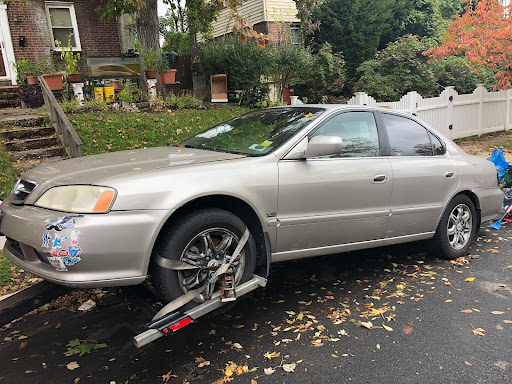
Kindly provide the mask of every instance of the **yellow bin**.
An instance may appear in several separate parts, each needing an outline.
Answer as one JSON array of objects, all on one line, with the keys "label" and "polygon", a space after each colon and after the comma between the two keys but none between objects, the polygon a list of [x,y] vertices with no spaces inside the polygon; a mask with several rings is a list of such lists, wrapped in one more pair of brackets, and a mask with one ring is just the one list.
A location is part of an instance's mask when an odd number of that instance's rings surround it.
[{"label": "yellow bin", "polygon": [[113,102],[115,99],[115,94],[114,87],[103,87],[104,97],[105,95],[105,100],[108,102]]},{"label": "yellow bin", "polygon": [[104,95],[103,88],[101,87],[95,87],[94,90],[95,99],[103,101],[104,99]]}]

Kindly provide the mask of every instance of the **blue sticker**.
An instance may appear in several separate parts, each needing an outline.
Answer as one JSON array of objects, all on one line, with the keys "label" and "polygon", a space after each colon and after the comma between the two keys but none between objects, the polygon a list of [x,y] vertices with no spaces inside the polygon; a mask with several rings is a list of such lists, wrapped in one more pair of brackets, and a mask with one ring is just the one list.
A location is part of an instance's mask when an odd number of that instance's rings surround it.
[{"label": "blue sticker", "polygon": [[65,265],[70,266],[75,264],[79,262],[82,259],[79,257],[74,257],[66,256],[62,258],[62,259]]},{"label": "blue sticker", "polygon": [[51,239],[51,234],[50,236],[49,232],[46,232],[43,236],[43,242],[42,246],[45,248],[49,248],[49,243]]}]

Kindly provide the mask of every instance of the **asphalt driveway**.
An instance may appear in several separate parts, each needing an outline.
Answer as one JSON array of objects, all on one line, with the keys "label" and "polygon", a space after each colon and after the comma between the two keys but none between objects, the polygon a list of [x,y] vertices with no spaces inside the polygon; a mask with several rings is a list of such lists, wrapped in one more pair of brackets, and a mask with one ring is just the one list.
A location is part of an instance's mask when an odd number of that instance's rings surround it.
[{"label": "asphalt driveway", "polygon": [[[510,383],[512,375],[512,269],[511,224],[504,224],[500,231],[483,229],[469,256],[454,263],[437,259],[427,252],[426,244],[418,243],[272,265],[268,286],[245,297],[229,312],[189,326],[172,336],[163,338],[137,351],[131,338],[142,329],[148,317],[140,311],[130,311],[123,300],[111,292],[75,292],[54,305],[63,309],[41,311],[23,318],[0,331],[1,383],[209,383],[213,382],[262,383]],[[88,353],[66,356],[69,342],[77,339],[83,351],[98,343],[101,347]],[[75,309],[92,294],[97,298],[98,306],[85,314]]]}]

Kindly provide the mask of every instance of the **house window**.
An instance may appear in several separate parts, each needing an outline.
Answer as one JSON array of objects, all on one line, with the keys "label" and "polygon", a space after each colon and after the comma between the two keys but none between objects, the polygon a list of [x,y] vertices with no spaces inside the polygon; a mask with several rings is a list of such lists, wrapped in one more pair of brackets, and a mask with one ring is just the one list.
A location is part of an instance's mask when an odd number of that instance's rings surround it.
[{"label": "house window", "polygon": [[[73,48],[73,51],[80,51],[81,47],[80,42],[74,6],[72,3],[61,3],[52,1],[45,4],[52,42],[53,49],[57,51],[61,51],[63,47],[67,47],[70,34],[71,36],[71,44]],[[61,42],[61,47],[57,47],[55,43],[57,40]]]},{"label": "house window", "polygon": [[299,27],[297,26],[291,26],[290,29],[290,43],[295,46],[300,46],[302,47],[304,45],[302,33]]}]

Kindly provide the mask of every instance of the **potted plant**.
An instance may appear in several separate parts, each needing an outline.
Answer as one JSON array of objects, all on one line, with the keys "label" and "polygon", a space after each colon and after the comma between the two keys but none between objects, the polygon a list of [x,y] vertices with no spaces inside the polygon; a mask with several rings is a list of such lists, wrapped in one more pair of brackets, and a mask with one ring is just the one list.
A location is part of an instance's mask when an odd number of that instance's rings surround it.
[{"label": "potted plant", "polygon": [[33,85],[37,84],[37,77],[35,77],[35,83],[34,81],[34,77],[36,74],[36,66],[32,64],[25,58],[20,58],[22,59],[17,60],[12,64],[17,73],[18,78],[21,80],[27,79],[28,85]]},{"label": "potted plant", "polygon": [[169,62],[164,57],[160,57],[157,67],[157,70],[159,74],[159,79],[161,84],[164,85],[175,84],[175,78],[177,70],[175,69],[169,69]]},{"label": "potted plant", "polygon": [[52,71],[54,71],[54,67],[50,56],[48,56],[47,60],[43,61],[41,66],[43,75],[42,75],[45,81],[48,86],[52,91],[57,90],[63,90],[63,77],[62,73],[56,73]]},{"label": "potted plant", "polygon": [[161,48],[155,49],[144,50],[138,40],[134,40],[134,44],[136,48],[139,52],[142,59],[144,63],[145,73],[147,79],[156,79],[156,72],[157,66],[162,52]]},{"label": "potted plant", "polygon": [[[73,83],[79,83],[81,80],[81,74],[78,70],[78,65],[81,57],[80,53],[73,53],[73,48],[71,42],[72,34],[69,34],[68,39],[68,46],[62,48],[61,57],[65,62],[66,65],[65,70],[67,77],[68,82]],[[56,40],[55,43],[57,47],[60,47],[61,45],[60,41]]]}]

